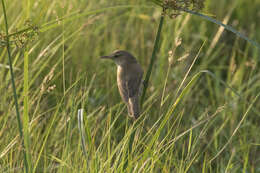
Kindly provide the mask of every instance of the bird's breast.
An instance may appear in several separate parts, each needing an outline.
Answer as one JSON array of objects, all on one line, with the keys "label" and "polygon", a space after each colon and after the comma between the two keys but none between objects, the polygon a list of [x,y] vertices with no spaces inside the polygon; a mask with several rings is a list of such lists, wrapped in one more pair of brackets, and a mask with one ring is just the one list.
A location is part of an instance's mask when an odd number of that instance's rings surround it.
[{"label": "bird's breast", "polygon": [[122,83],[124,81],[127,80],[128,75],[127,71],[128,70],[120,66],[118,66],[117,69],[117,80],[121,80]]},{"label": "bird's breast", "polygon": [[119,66],[117,68],[117,83],[119,91],[119,92],[121,96],[125,103],[126,102],[127,104],[128,100],[128,96],[126,82],[127,79],[126,78],[125,72],[124,71],[126,70]]}]

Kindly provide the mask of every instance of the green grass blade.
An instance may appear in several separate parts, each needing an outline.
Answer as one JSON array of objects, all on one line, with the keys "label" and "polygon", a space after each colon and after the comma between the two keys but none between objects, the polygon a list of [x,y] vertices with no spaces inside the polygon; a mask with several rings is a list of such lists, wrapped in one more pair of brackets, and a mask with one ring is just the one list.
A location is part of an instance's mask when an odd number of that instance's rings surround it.
[{"label": "green grass blade", "polygon": [[159,48],[160,37],[163,24],[164,19],[164,15],[161,15],[160,21],[157,32],[155,41],[153,50],[151,60],[150,58],[150,62],[147,73],[146,74],[145,79],[143,83],[144,86],[141,98],[141,107],[144,101],[145,96],[148,85],[152,70],[156,57],[156,53],[158,52]]},{"label": "green grass blade", "polygon": [[194,11],[186,9],[182,10],[184,11],[191,14],[201,17],[205,19],[218,25],[222,26],[227,30],[232,32],[241,38],[242,38],[247,41],[251,43],[251,44],[255,46],[260,50],[260,46],[256,41],[252,40],[236,30],[232,27],[228,25],[224,24],[221,22],[210,17]]},{"label": "green grass blade", "polygon": [[29,66],[29,57],[28,52],[29,51],[25,50],[24,55],[24,89],[23,87],[24,103],[23,120],[23,127],[24,137],[24,141],[26,152],[28,164],[28,171],[31,172],[31,162],[30,145],[30,137],[29,120],[30,122],[29,115],[29,76],[28,78],[29,74],[28,72]]},{"label": "green grass blade", "polygon": [[236,127],[231,136],[226,143],[219,151],[212,159],[210,159],[209,163],[210,163],[216,159],[225,149],[231,142],[233,138],[241,126],[248,114],[253,106],[257,100],[260,94],[259,92],[257,95],[248,107],[246,111]]},{"label": "green grass blade", "polygon": [[[20,117],[18,102],[18,98],[16,92],[15,79],[13,71],[11,55],[9,42],[9,38],[10,37],[6,37],[6,44],[8,56],[9,63],[10,67],[11,79],[13,91],[14,97],[15,106],[16,110],[16,114],[19,128],[20,137],[22,140],[22,149],[24,157],[24,162],[25,172],[28,173],[28,164],[27,155],[24,149],[26,147],[24,147],[23,130],[22,123]],[[6,11],[5,7],[4,0],[2,0],[2,5],[4,17],[5,23],[6,35],[8,36],[8,25]]]},{"label": "green grass blade", "polygon": [[[63,21],[63,24],[66,24],[77,19],[88,16],[96,14],[99,14],[108,11],[119,9],[123,9],[140,8],[152,8],[151,6],[141,5],[143,6],[137,5],[117,5],[119,6],[107,7],[105,8],[88,11],[82,11],[78,10],[65,16],[59,18],[36,27],[35,29],[35,26],[25,28],[17,31],[8,35],[9,38],[20,34],[25,32],[32,31],[36,29],[40,31],[41,32],[45,32],[49,30],[57,27],[61,25],[59,21]],[[5,43],[6,42],[2,43],[5,44]]]},{"label": "green grass blade", "polygon": [[189,91],[193,85],[201,75],[202,73],[199,72],[193,76],[191,80],[185,87],[177,98],[176,100],[169,109],[165,116],[160,124],[160,125],[157,130],[153,137],[149,143],[146,150],[145,150],[143,159],[146,159],[151,151],[152,147],[154,144],[156,140],[158,140],[160,134],[162,130],[165,126],[170,117],[173,113],[176,108],[176,107],[180,101]]},{"label": "green grass blade", "polygon": [[85,146],[86,148],[85,136],[84,129],[83,114],[83,109],[79,109],[78,112],[78,126],[79,132],[81,139],[81,144],[83,152],[85,157],[87,156],[87,152]]}]

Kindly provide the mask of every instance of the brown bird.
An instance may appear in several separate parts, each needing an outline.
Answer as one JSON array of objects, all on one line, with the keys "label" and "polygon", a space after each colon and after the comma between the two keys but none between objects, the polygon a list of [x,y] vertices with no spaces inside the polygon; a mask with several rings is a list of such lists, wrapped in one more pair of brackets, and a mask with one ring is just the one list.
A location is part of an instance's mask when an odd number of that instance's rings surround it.
[{"label": "brown bird", "polygon": [[102,58],[106,58],[111,59],[116,63],[117,67],[117,83],[120,95],[121,95],[123,101],[127,104],[128,112],[129,116],[134,118],[136,119],[138,118],[140,113],[139,102],[139,98],[141,91],[143,71],[140,65],[134,56],[128,52],[123,50],[116,50],[118,51],[114,51],[111,55],[105,56],[100,57]]}]

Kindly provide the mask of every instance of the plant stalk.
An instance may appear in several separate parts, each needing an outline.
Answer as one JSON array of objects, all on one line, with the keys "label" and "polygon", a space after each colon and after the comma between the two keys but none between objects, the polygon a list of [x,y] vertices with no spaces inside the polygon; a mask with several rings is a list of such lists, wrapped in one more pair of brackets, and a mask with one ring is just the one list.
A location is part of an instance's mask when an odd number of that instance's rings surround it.
[{"label": "plant stalk", "polygon": [[147,88],[148,88],[148,85],[152,70],[156,57],[156,53],[158,52],[159,48],[159,44],[161,32],[163,24],[164,19],[164,15],[163,15],[165,10],[163,9],[162,15],[161,16],[160,21],[157,32],[156,39],[155,41],[153,50],[151,60],[150,58],[150,62],[147,73],[146,74],[145,79],[143,83],[144,86],[141,98],[141,107],[142,107],[144,100]]},{"label": "plant stalk", "polygon": [[17,118],[19,130],[20,137],[22,140],[22,151],[24,156],[24,160],[25,172],[28,173],[28,163],[26,154],[25,149],[23,136],[23,132],[22,129],[23,129],[20,117],[18,102],[18,98],[16,92],[16,88],[14,80],[14,76],[12,64],[10,49],[8,33],[8,26],[6,12],[4,1],[5,0],[2,0],[2,4],[4,16],[5,22],[6,36],[7,34],[6,40],[6,44],[8,56],[9,63],[11,76],[11,81],[13,90],[14,98],[15,105]]}]

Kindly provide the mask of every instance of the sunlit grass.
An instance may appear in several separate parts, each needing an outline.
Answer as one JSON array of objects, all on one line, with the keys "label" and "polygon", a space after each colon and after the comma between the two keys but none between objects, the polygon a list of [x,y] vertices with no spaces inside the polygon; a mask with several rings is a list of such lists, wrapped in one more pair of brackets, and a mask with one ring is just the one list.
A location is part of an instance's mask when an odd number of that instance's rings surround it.
[{"label": "sunlit grass", "polygon": [[[128,120],[126,109],[119,96],[116,84],[116,68],[114,64],[100,61],[99,57],[117,49],[125,49],[134,54],[147,73],[162,10],[157,4],[141,1],[68,1],[64,2],[47,0],[38,2],[28,0],[22,5],[17,1],[5,1],[10,34],[15,34],[10,37],[10,50],[17,89],[19,110],[24,128],[25,151],[29,159],[29,171],[34,172],[200,172],[251,172],[256,173],[260,171],[260,133],[260,104],[258,96],[260,91],[259,50],[250,43],[214,24],[190,14],[182,13],[176,18],[165,17],[158,45],[158,50],[143,104],[142,116],[136,121]],[[7,55],[6,42],[1,42],[0,53],[0,115],[0,172],[23,172],[24,166],[22,144],[16,119],[10,71]],[[214,14],[217,20],[229,25],[253,40],[260,42],[258,6],[259,2],[251,3],[246,1],[230,4],[226,1],[207,1],[203,13]],[[27,28],[31,31],[24,39],[28,41],[24,46],[18,42],[18,32]],[[77,115],[79,109],[84,109],[83,126],[79,132]],[[0,26],[1,36],[5,35],[4,18],[1,5],[0,12]],[[174,50],[174,55],[169,63],[169,53]],[[175,48],[176,40],[181,39],[180,44]],[[32,26],[28,28],[28,15]],[[81,149],[84,144],[85,150]]]}]

